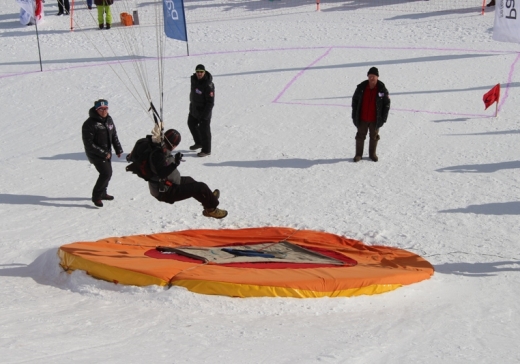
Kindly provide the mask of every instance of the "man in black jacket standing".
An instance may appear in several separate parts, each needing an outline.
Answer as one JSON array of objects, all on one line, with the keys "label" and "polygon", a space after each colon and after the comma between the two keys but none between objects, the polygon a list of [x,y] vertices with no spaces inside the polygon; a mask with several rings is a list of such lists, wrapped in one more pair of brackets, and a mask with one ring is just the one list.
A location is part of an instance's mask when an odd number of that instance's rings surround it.
[{"label": "man in black jacket standing", "polygon": [[352,98],[352,116],[353,122],[357,129],[356,140],[356,153],[354,158],[354,162],[359,162],[362,158],[365,138],[368,132],[370,132],[369,139],[369,158],[376,163],[378,159],[376,152],[378,141],[380,139],[379,130],[387,120],[388,115],[390,108],[390,100],[389,93],[383,82],[378,80],[379,74],[377,67],[371,67],[367,74],[368,80],[364,81],[358,85]]},{"label": "man in black jacket standing", "polygon": [[212,75],[206,71],[204,65],[200,64],[196,66],[195,72],[191,77],[191,82],[190,103],[188,121],[188,125],[194,141],[194,145],[190,146],[190,150],[195,150],[202,148],[201,152],[198,153],[197,156],[204,157],[211,155],[211,140],[212,136],[210,127],[212,112],[214,106],[215,88],[213,82]]},{"label": "man in black jacket standing", "polygon": [[108,101],[103,99],[95,101],[94,106],[89,111],[89,117],[84,123],[82,127],[82,137],[85,150],[88,159],[95,167],[99,174],[98,178],[92,192],[92,200],[96,207],[103,207],[102,200],[114,200],[113,196],[107,194],[107,188],[112,175],[111,157],[113,147],[119,159],[122,155],[123,151],[117,135],[116,128],[111,117],[108,113]]}]

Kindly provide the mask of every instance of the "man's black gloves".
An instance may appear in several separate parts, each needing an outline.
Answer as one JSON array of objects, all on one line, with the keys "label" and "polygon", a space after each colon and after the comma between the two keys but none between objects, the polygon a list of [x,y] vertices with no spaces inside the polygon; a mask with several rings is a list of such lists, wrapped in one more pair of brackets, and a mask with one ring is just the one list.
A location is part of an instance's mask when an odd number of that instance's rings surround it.
[{"label": "man's black gloves", "polygon": [[178,166],[182,160],[183,154],[179,152],[177,152],[174,157],[174,163]]}]

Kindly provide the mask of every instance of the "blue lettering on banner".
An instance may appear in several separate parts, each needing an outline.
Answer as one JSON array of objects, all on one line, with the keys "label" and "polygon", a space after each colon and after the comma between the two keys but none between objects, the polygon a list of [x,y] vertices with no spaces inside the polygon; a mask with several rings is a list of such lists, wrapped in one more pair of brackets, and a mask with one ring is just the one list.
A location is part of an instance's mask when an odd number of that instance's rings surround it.
[{"label": "blue lettering on banner", "polygon": [[168,15],[174,20],[178,20],[178,14],[176,10],[175,9],[175,5],[173,1],[171,0],[165,0],[165,4],[169,13]]},{"label": "blue lettering on banner", "polygon": [[183,0],[163,0],[164,25],[165,29],[164,30],[167,37],[183,41],[187,41],[187,36],[185,20],[184,7]]},{"label": "blue lettering on banner", "polygon": [[517,13],[515,6],[515,0],[506,0],[506,4],[505,5],[508,12],[508,15],[506,15],[506,19],[516,19]]}]

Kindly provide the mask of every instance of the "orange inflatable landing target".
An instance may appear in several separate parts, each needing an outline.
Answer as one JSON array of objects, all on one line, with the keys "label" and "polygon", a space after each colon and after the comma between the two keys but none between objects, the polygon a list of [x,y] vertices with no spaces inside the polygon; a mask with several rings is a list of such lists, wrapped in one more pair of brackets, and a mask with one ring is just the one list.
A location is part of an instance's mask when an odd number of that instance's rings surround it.
[{"label": "orange inflatable landing target", "polygon": [[107,238],[94,242],[80,242],[64,245],[58,251],[61,266],[67,271],[84,270],[91,276],[116,283],[141,286],[152,285],[182,286],[193,292],[238,297],[340,297],[382,293],[429,278],[435,271],[430,263],[416,254],[397,248],[378,246],[368,246],[359,241],[323,232],[276,227],[263,228],[208,230],[190,230],[157,234]]}]

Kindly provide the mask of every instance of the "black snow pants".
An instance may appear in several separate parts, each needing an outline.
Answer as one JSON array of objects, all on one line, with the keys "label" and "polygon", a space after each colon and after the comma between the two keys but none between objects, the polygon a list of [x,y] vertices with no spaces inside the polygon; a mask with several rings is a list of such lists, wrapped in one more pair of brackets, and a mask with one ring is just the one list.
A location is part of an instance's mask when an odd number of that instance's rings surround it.
[{"label": "black snow pants", "polygon": [[103,199],[102,198],[107,192],[107,188],[110,180],[112,176],[112,167],[110,158],[102,161],[96,161],[93,163],[96,169],[99,173],[99,176],[93,189],[92,194],[92,201]]},{"label": "black snow pants", "polygon": [[211,140],[212,138],[210,124],[212,119],[206,120],[201,120],[194,117],[190,114],[188,117],[188,126],[194,140],[195,144],[198,144],[202,146],[201,152],[208,154],[212,153],[211,152]]},{"label": "black snow pants", "polygon": [[193,198],[200,202],[206,210],[218,207],[219,202],[210,189],[204,182],[198,182],[191,177],[187,176],[181,177],[181,181],[180,185],[174,185],[169,188],[168,191],[159,193],[158,200],[172,204],[175,202],[184,200],[189,198]]}]

